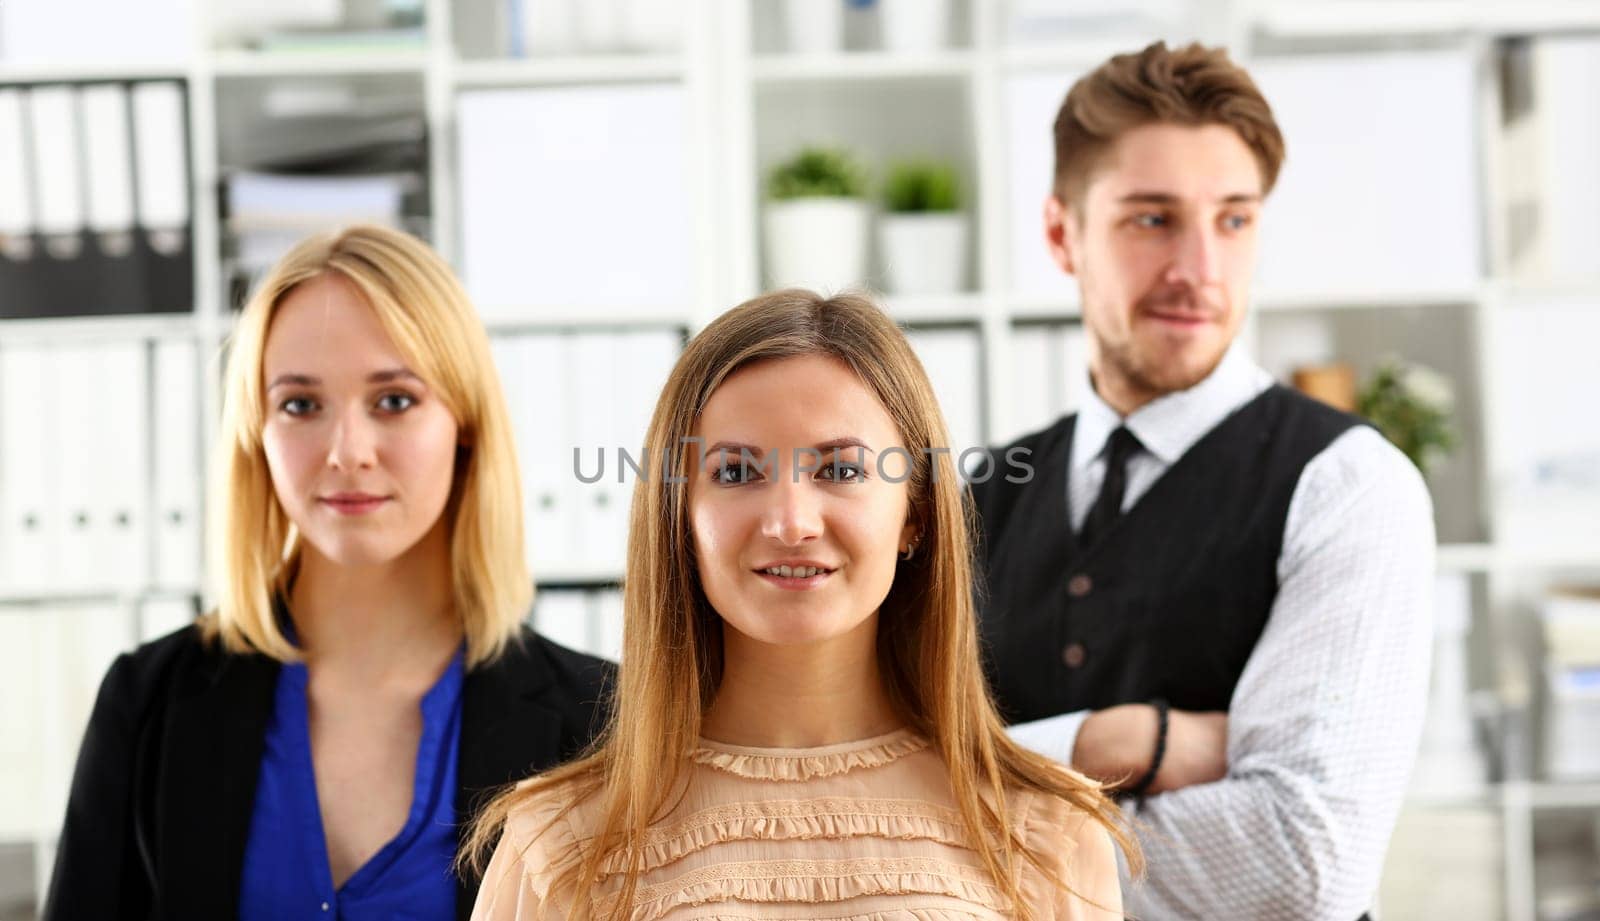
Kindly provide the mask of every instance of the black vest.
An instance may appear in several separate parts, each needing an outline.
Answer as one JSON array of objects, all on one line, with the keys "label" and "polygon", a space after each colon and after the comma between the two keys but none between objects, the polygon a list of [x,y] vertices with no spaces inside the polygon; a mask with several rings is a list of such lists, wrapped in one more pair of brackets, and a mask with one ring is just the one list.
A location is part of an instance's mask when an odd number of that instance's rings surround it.
[{"label": "black vest", "polygon": [[[1210,430],[1090,547],[1080,547],[1067,515],[1068,478],[1076,416],[1071,416],[996,453],[993,477],[972,487],[982,526],[981,565],[987,577],[979,598],[986,670],[1002,713],[1009,722],[1024,722],[1063,713],[1162,697],[1181,710],[1226,710],[1241,673],[1265,625],[1278,589],[1277,566],[1290,501],[1305,464],[1360,420],[1275,385]],[[1032,466],[1032,480],[1019,484],[1005,481],[1023,476],[1007,459]]]}]

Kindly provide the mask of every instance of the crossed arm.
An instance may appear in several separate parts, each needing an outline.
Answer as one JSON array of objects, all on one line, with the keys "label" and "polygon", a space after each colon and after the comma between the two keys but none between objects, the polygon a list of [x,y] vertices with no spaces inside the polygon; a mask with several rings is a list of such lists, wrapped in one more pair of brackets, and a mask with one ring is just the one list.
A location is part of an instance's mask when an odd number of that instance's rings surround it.
[{"label": "crossed arm", "polygon": [[[1351,921],[1369,907],[1421,733],[1431,641],[1431,592],[1434,575],[1431,505],[1417,472],[1386,445],[1362,444],[1377,434],[1363,428],[1348,434],[1307,467],[1292,503],[1279,568],[1280,592],[1260,641],[1246,666],[1227,714],[1171,712],[1166,757],[1145,801],[1127,808],[1138,827],[1150,870],[1125,891],[1128,914],[1151,919],[1171,917],[1294,918]],[[1104,780],[1133,782],[1149,768],[1157,728],[1153,708],[1134,703],[1089,714],[1068,714],[1012,728],[1017,740]]]}]

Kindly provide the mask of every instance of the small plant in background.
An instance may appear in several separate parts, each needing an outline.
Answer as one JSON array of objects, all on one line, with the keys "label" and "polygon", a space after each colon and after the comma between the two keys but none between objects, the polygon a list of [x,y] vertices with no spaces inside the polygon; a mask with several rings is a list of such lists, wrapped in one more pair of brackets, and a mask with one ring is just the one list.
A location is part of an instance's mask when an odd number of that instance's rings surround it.
[{"label": "small plant in background", "polygon": [[1389,358],[1378,367],[1358,395],[1357,412],[1370,421],[1425,474],[1433,463],[1449,454],[1457,445],[1457,435],[1452,418],[1454,399],[1452,384],[1445,376],[1427,367]]},{"label": "small plant in background", "polygon": [[770,174],[768,190],[771,199],[781,201],[811,197],[862,198],[865,194],[867,179],[866,172],[848,151],[840,148],[809,147],[802,150],[790,159],[777,165]]},{"label": "small plant in background", "polygon": [[891,164],[883,192],[885,208],[890,213],[954,212],[960,208],[960,185],[956,169],[952,164],[930,160],[904,160]]}]

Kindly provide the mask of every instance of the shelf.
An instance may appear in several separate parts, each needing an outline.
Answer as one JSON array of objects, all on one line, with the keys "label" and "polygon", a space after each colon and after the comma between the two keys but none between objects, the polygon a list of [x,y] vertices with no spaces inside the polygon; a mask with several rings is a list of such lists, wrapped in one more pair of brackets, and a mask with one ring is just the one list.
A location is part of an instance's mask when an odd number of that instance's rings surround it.
[{"label": "shelf", "polygon": [[1491,543],[1465,543],[1461,544],[1440,544],[1436,552],[1436,567],[1440,572],[1467,573],[1476,573],[1487,572],[1494,568],[1495,560],[1495,549]]},{"label": "shelf", "polygon": [[199,593],[197,589],[167,588],[90,589],[70,591],[22,592],[0,587],[0,608],[43,608],[85,605],[122,605],[133,606],[157,599],[188,599]]},{"label": "shelf", "polygon": [[1015,320],[1044,319],[1072,319],[1081,318],[1082,312],[1075,291],[1072,295],[1060,298],[1034,295],[1018,295],[1008,298],[1005,303],[1008,319]]},{"label": "shelf", "polygon": [[763,55],[753,59],[752,74],[756,81],[770,83],[819,82],[882,79],[957,78],[972,74],[975,58],[971,52],[954,50],[924,54],[873,52],[845,52],[821,55]]},{"label": "shelf", "polygon": [[1600,780],[1564,782],[1553,781],[1524,782],[1520,784],[1527,797],[1527,803],[1534,809],[1573,809],[1600,808]]},{"label": "shelf", "polygon": [[491,336],[534,334],[578,328],[592,330],[631,327],[680,328],[697,326],[687,312],[637,312],[617,311],[604,308],[568,308],[530,307],[514,309],[498,308],[492,312],[485,311],[480,304],[479,313],[486,330]]},{"label": "shelf", "polygon": [[1478,19],[1477,4],[1471,0],[1316,0],[1278,1],[1263,5],[1254,23],[1255,28],[1271,37],[1308,38],[1386,37],[1466,33]]},{"label": "shelf", "polygon": [[1011,46],[1004,50],[1002,61],[1005,69],[1013,73],[1040,72],[1085,72],[1102,63],[1114,55],[1134,52],[1146,46],[1150,40],[1149,35],[1108,36],[1074,41],[1062,40]]},{"label": "shelf", "polygon": [[1490,280],[1486,285],[1486,292],[1491,296],[1514,307],[1517,301],[1530,300],[1569,299],[1592,300],[1600,307],[1600,278],[1542,279],[1507,277],[1499,277]]},{"label": "shelf", "polygon": [[182,313],[11,319],[0,319],[0,341],[9,344],[28,342],[79,342],[112,340],[177,338],[196,335],[198,328],[195,313]]},{"label": "shelf", "polygon": [[1253,24],[1262,33],[1273,38],[1381,38],[1468,35],[1502,36],[1600,29],[1600,7],[1591,0],[1538,0],[1510,3],[1499,0],[1280,0],[1264,5]]},{"label": "shelf", "polygon": [[579,566],[548,570],[534,573],[536,590],[553,589],[560,590],[570,587],[587,589],[622,584],[624,574],[608,567],[589,567]]},{"label": "shelf", "polygon": [[981,295],[974,293],[957,293],[940,295],[874,295],[896,322],[913,324],[924,323],[981,322],[984,312],[984,301]]},{"label": "shelf", "polygon": [[1477,286],[1454,289],[1354,289],[1346,291],[1310,292],[1284,292],[1260,291],[1252,297],[1255,310],[1265,313],[1358,309],[1450,306],[1469,306],[1477,303],[1483,298],[1483,290]]},{"label": "shelf", "polygon": [[138,81],[173,79],[187,79],[191,74],[187,65],[179,64],[170,65],[98,63],[85,66],[69,66],[52,63],[34,65],[0,65],[0,85],[19,83],[72,83]]},{"label": "shelf", "polygon": [[216,52],[211,58],[211,68],[221,77],[350,75],[423,73],[427,65],[427,54],[422,51],[324,52],[257,52],[228,50]]},{"label": "shelf", "polygon": [[543,58],[460,60],[454,65],[454,80],[458,87],[522,86],[617,82],[657,82],[683,79],[686,70],[684,57],[678,53],[655,54],[584,55]]}]

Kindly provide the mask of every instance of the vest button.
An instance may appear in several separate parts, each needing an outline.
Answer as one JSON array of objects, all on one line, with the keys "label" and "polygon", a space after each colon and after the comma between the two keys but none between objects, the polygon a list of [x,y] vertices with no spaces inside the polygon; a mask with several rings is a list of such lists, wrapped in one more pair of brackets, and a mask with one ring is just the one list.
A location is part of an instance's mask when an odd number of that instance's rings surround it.
[{"label": "vest button", "polygon": [[1080,643],[1074,642],[1069,644],[1063,649],[1062,656],[1063,663],[1069,668],[1076,669],[1083,665],[1086,658],[1086,648]]},{"label": "vest button", "polygon": [[1093,585],[1091,577],[1085,574],[1077,574],[1070,579],[1067,586],[1069,594],[1074,598],[1083,598],[1091,592]]}]

